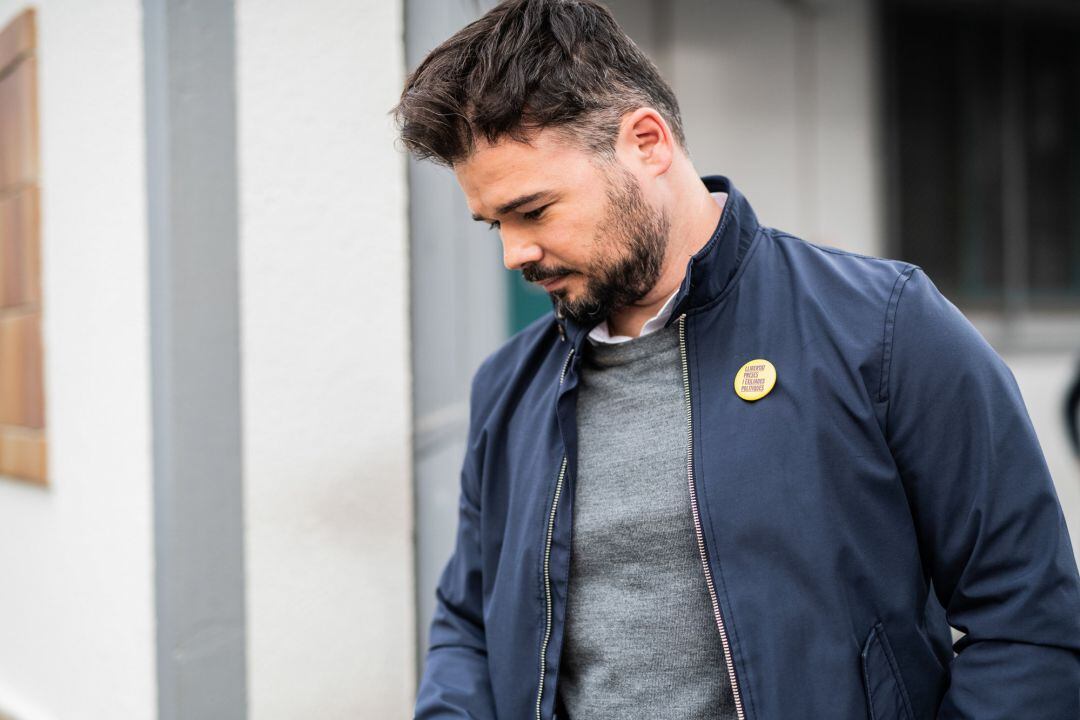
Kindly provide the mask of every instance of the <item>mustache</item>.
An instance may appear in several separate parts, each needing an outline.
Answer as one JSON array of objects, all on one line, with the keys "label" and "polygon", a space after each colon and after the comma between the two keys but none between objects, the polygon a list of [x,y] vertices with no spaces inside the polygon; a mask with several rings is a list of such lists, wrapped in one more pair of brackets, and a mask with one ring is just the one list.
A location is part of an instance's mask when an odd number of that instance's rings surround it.
[{"label": "mustache", "polygon": [[533,283],[570,274],[573,271],[563,268],[551,269],[547,269],[532,265],[528,265],[523,268],[521,272],[524,279],[528,282]]}]

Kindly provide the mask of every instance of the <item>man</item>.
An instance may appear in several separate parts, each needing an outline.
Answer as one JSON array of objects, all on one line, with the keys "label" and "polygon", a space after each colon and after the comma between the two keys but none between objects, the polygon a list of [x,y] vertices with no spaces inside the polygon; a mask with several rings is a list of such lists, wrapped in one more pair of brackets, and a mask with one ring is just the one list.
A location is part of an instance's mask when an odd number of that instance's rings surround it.
[{"label": "man", "polygon": [[[428,718],[671,718],[1076,719],[1080,710],[1080,582],[1066,525],[1043,455],[1011,371],[917,265],[817,246],[759,224],[747,200],[724,176],[699,177],[687,154],[677,101],[654,67],[602,7],[589,0],[515,0],[501,4],[431,52],[409,79],[395,112],[407,149],[452,168],[474,217],[500,232],[506,267],[545,287],[555,307],[486,359],[474,376],[455,548],[441,576],[415,717]],[[965,633],[952,648],[949,624]]]}]

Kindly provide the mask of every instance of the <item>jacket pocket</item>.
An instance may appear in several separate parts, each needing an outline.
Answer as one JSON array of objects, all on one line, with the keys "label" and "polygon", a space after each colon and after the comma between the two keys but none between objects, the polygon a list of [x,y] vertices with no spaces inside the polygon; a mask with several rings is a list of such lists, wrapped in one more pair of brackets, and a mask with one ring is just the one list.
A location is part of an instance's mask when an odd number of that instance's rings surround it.
[{"label": "jacket pocket", "polygon": [[870,720],[914,720],[909,699],[897,664],[882,623],[878,620],[869,631],[861,653],[861,661],[864,688],[866,692]]}]

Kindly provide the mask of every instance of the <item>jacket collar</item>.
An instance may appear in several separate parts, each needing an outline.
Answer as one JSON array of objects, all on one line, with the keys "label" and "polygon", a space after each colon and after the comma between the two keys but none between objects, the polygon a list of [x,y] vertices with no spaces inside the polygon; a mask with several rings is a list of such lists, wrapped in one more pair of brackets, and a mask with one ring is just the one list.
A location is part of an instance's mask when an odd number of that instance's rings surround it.
[{"label": "jacket collar", "polygon": [[[710,192],[725,192],[727,196],[718,224],[707,242],[688,262],[683,280],[676,296],[672,312],[664,327],[676,321],[682,313],[707,304],[718,298],[726,292],[759,228],[757,217],[746,199],[726,176],[710,175],[700,178]],[[560,317],[556,311],[556,320],[560,327],[560,336],[571,342],[573,347],[579,349],[586,335],[599,321],[581,325],[570,317]]]}]

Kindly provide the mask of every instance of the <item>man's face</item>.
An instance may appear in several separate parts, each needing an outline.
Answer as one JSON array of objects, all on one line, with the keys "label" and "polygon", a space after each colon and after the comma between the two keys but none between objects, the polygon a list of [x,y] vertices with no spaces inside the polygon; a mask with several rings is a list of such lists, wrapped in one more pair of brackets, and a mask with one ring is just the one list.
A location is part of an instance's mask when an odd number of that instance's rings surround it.
[{"label": "man's face", "polygon": [[453,169],[475,219],[496,224],[502,240],[504,264],[510,270],[521,270],[524,279],[542,286],[553,297],[558,312],[586,324],[605,319],[613,311],[642,299],[652,288],[660,275],[668,238],[669,218],[646,201],[637,178],[617,160],[605,161],[560,139],[557,134],[546,130],[535,134],[528,145],[508,140],[492,145],[481,143],[467,160],[457,163]]}]

